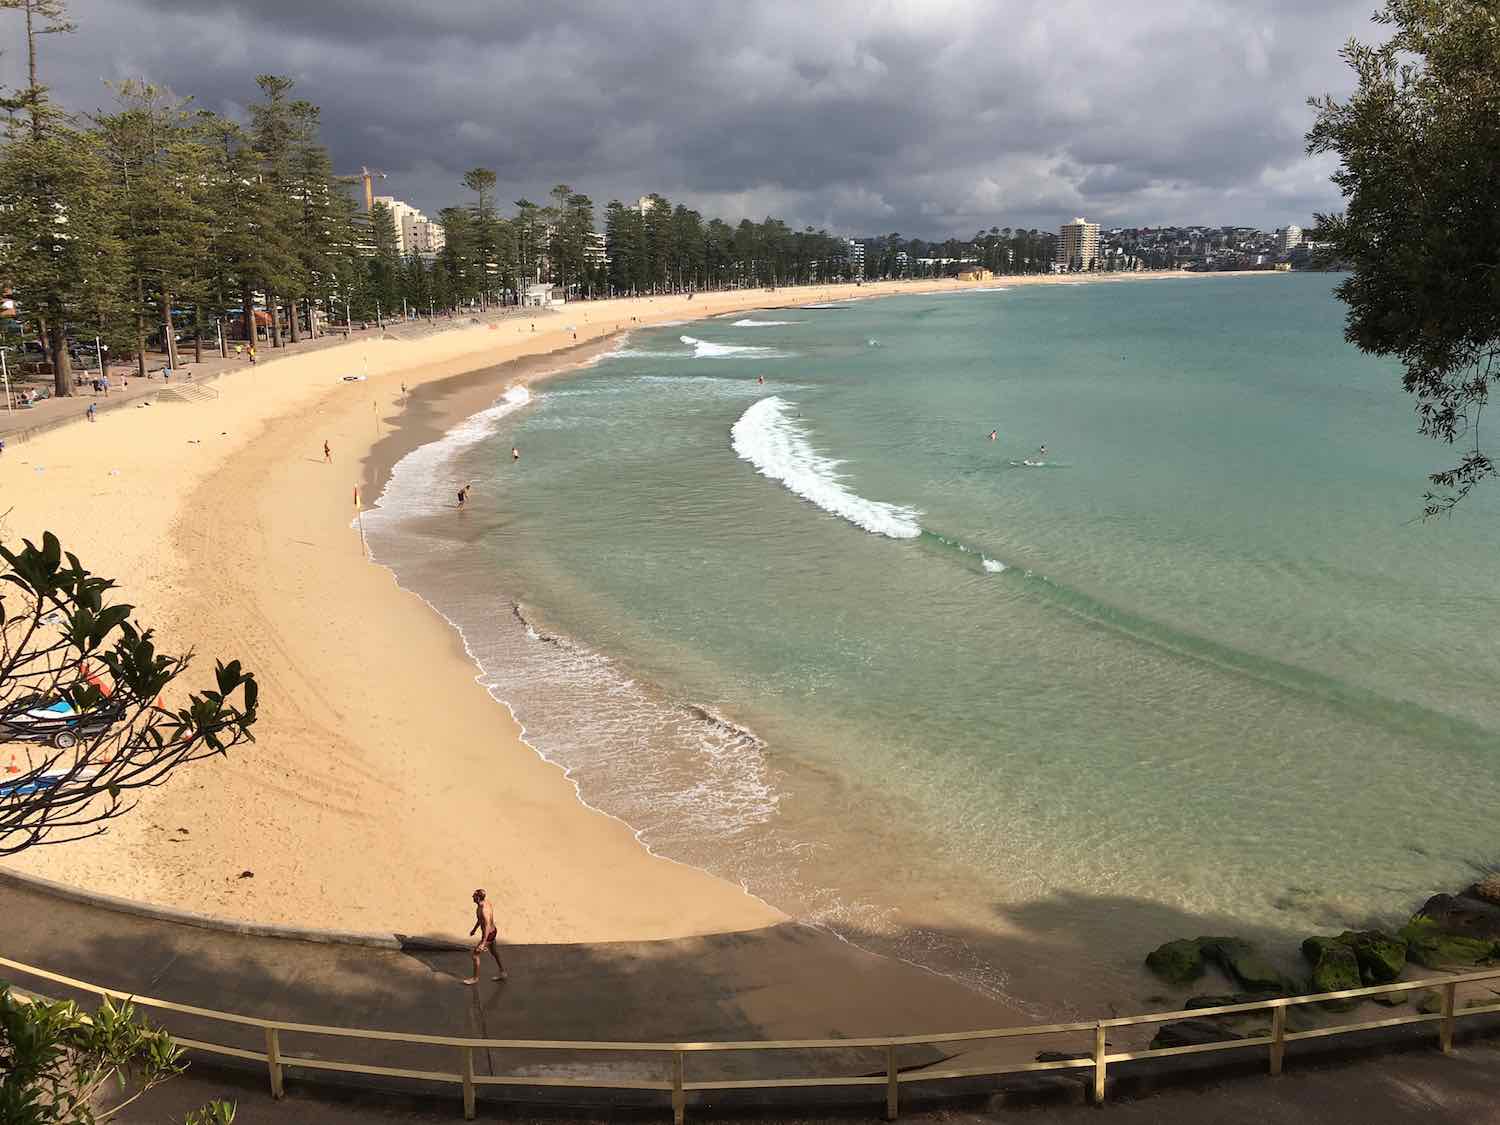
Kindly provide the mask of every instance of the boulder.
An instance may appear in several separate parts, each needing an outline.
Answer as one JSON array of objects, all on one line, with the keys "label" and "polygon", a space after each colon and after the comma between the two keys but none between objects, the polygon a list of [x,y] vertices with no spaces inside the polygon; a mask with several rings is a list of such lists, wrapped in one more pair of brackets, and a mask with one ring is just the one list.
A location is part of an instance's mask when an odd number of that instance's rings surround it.
[{"label": "boulder", "polygon": [[1163,1025],[1149,1044],[1151,1050],[1237,1040],[1243,1037],[1229,1030],[1217,1020],[1206,1018],[1196,1018]]},{"label": "boulder", "polygon": [[1417,1010],[1420,1014],[1429,1015],[1439,1014],[1442,1009],[1442,1000],[1440,994],[1434,991],[1422,993],[1418,1002]]},{"label": "boulder", "polygon": [[1429,918],[1418,915],[1402,931],[1402,937],[1406,939],[1408,958],[1414,963],[1430,968],[1442,968],[1456,966],[1474,966],[1500,957],[1500,942],[1444,931]]},{"label": "boulder", "polygon": [[1146,966],[1161,979],[1173,984],[1183,985],[1192,983],[1201,977],[1205,970],[1204,956],[1200,944],[1201,939],[1180,939],[1163,944],[1148,954],[1145,960]]},{"label": "boulder", "polygon": [[[1355,950],[1340,939],[1310,937],[1302,943],[1302,953],[1312,967],[1310,988],[1313,993],[1333,992],[1362,987],[1361,973]],[[1346,1006],[1347,1001],[1335,1001],[1330,1003]],[[1402,948],[1404,961],[1404,944]]]},{"label": "boulder", "polygon": [[1474,898],[1500,907],[1500,873],[1494,873],[1468,888],[1465,892],[1466,897]]},{"label": "boulder", "polygon": [[1442,931],[1490,941],[1500,940],[1500,906],[1477,897],[1440,894],[1432,897],[1423,906],[1417,914],[1429,919]]},{"label": "boulder", "polygon": [[1380,931],[1367,931],[1359,932],[1345,931],[1336,940],[1350,949],[1357,960],[1360,978],[1367,985],[1390,983],[1398,979],[1405,967],[1407,959],[1407,943],[1401,938],[1388,935]]},{"label": "boulder", "polygon": [[1377,994],[1369,998],[1376,1004],[1392,1008],[1405,1005],[1410,1001],[1411,994],[1408,990],[1400,992]]},{"label": "boulder", "polygon": [[1260,955],[1253,944],[1238,938],[1199,937],[1198,942],[1203,958],[1219,965],[1245,992],[1269,993],[1279,996],[1295,994],[1301,990],[1300,984],[1280,972]]}]

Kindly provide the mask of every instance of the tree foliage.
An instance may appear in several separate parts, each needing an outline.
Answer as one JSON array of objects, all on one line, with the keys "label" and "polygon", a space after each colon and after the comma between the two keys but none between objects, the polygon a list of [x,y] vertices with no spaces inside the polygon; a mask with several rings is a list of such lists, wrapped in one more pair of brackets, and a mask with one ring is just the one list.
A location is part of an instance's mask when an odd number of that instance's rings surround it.
[{"label": "tree foliage", "polygon": [[[114,1119],[143,1094],[185,1070],[181,1051],[166,1033],[137,1017],[132,1004],[105,999],[91,1016],[74,1003],[24,998],[0,983],[0,1120],[9,1125],[99,1125]],[[186,1125],[231,1125],[236,1112],[230,1103],[213,1102],[190,1114]]]},{"label": "tree foliage", "polygon": [[1358,82],[1349,100],[1312,99],[1318,117],[1307,139],[1310,153],[1335,153],[1341,162],[1333,178],[1346,199],[1343,214],[1318,216],[1318,238],[1331,244],[1333,256],[1352,264],[1352,272],[1335,290],[1348,307],[1345,337],[1366,352],[1398,357],[1404,366],[1403,387],[1415,397],[1420,433],[1461,449],[1456,465],[1431,474],[1425,514],[1444,514],[1497,469],[1482,440],[1481,420],[1491,387],[1500,376],[1500,5],[1493,0],[1389,0],[1374,19],[1392,34],[1378,47],[1351,40],[1341,52]]},{"label": "tree foliage", "polygon": [[216,665],[214,684],[173,707],[163,697],[188,668],[192,657],[158,653],[152,632],[132,619],[132,606],[110,602],[111,580],[90,573],[47,532],[40,548],[27,539],[19,551],[0,545],[0,797],[0,855],[13,854],[34,845],[79,839],[106,831],[108,822],[134,808],[137,791],[163,783],[179,768],[252,740],[251,729],[257,718],[257,683],[236,661]]}]

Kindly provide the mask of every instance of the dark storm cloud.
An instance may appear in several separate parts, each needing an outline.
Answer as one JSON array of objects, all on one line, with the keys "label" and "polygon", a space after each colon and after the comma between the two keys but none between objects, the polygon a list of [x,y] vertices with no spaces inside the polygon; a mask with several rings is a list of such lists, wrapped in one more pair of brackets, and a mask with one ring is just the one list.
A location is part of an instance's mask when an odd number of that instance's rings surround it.
[{"label": "dark storm cloud", "polygon": [[[1351,33],[1370,38],[1369,1],[1238,0],[1021,2],[784,0],[689,3],[496,3],[491,0],[72,0],[79,34],[43,41],[44,77],[70,108],[89,109],[109,102],[103,80],[143,76],[228,113],[254,98],[256,73],[293,76],[299,94],[322,106],[325,138],[341,171],[367,164],[390,173],[383,189],[430,211],[463,199],[462,171],[482,163],[497,170],[503,199],[540,198],[560,180],[604,202],[654,190],[733,220],[770,214],[847,233],[966,234],[991,225],[1053,227],[1077,213],[1109,223],[1242,222],[1275,227],[1337,205],[1324,164],[1303,157],[1307,95],[1346,88],[1337,49]],[[23,57],[12,25],[2,67],[14,83]]]}]

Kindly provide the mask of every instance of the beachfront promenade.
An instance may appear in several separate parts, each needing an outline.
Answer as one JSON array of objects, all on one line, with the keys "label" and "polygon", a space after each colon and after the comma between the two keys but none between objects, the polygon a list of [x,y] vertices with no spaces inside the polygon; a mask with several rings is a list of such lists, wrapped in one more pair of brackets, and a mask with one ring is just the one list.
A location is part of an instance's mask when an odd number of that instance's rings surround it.
[{"label": "beachfront promenade", "polygon": [[[86,382],[72,396],[61,398],[50,395],[29,407],[6,409],[0,393],[0,439],[13,447],[32,435],[63,424],[85,421],[90,404],[101,414],[137,406],[170,388],[205,384],[224,374],[253,366],[245,355],[235,353],[231,345],[228,357],[219,356],[216,347],[204,349],[202,362],[194,361],[192,347],[179,348],[179,363],[170,381],[161,376],[165,355],[149,353],[146,380],[139,377],[136,364],[116,362],[108,364],[112,387],[107,395],[94,391],[95,369],[75,370]],[[286,357],[344,345],[388,338],[411,339],[437,332],[530,315],[534,318],[554,316],[553,310],[510,307],[479,313],[462,312],[434,319],[415,316],[406,321],[390,321],[382,328],[373,324],[347,333],[340,328],[276,348],[263,340],[257,348],[257,357],[260,367]],[[12,376],[12,391],[24,385]]]},{"label": "beachfront promenade", "polygon": [[[859,951],[818,930],[790,923],[748,933],[672,941],[505,947],[511,981],[466,989],[467,952],[426,940],[395,949],[250,935],[119,912],[0,878],[0,956],[130,993],[264,1019],[465,1038],[637,1042],[836,1038],[929,1030],[938,1013],[945,1029],[1004,1025],[1015,1014],[925,970]],[[1495,1081],[1500,1065],[1495,1016],[1467,1020],[1452,1056],[1435,1051],[1431,1027],[1372,1032],[1360,1043],[1300,1042],[1289,1079],[1267,1080],[1260,1051],[1138,1062],[1114,1081],[1110,1097],[1127,1099],[1109,1114],[1124,1123],[1166,1120],[1209,1122],[1296,1120],[1361,1125],[1387,1121],[1483,1122],[1495,1119]],[[223,1095],[237,1099],[242,1122],[281,1122],[459,1118],[457,1089],[371,1088],[369,1078],[338,1076],[342,1089],[310,1081],[307,1070],[287,1067],[285,1102],[271,1100],[264,1062],[224,1071],[221,1057],[197,1056],[195,1071],[146,1102],[154,1120],[179,1098],[185,1106]],[[662,1116],[663,1094],[588,1089],[589,1080],[661,1080],[671,1056],[474,1050],[475,1077],[503,1074],[573,1079],[579,1088],[491,1087],[476,1108],[481,1116],[516,1112],[516,1103],[624,1109]],[[944,1091],[975,1115],[1024,1106],[1031,1121],[1070,1121],[1085,1099],[1087,1073],[1048,1072]],[[885,1050],[852,1048],[817,1052],[735,1053],[691,1057],[694,1081],[813,1073],[881,1076]],[[303,1036],[282,1054],[410,1069],[455,1070],[452,1047]],[[781,1117],[828,1105],[828,1096],[880,1113],[884,1082],[860,1089],[772,1091],[748,1101]],[[262,1031],[175,1013],[146,1012],[178,1036],[262,1051]],[[986,1061],[982,1056],[913,1046],[896,1049],[902,1072]],[[74,995],[91,1007],[95,998],[5,967],[0,978],[50,996]],[[711,1097],[690,1107],[690,1120],[711,1120],[714,1110],[747,1103]]]}]

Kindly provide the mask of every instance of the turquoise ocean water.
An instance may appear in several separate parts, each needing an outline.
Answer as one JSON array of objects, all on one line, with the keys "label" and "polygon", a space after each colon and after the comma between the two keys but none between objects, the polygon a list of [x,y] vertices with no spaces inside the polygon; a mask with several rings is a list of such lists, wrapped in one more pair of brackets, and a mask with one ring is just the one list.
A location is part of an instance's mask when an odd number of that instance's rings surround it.
[{"label": "turquoise ocean water", "polygon": [[[1500,790],[1499,497],[1482,496],[1447,522],[1418,522],[1425,476],[1450,452],[1420,438],[1395,368],[1345,345],[1329,277],[1297,275],[1024,287],[761,312],[636,332],[603,361],[502,402],[399,464],[370,528],[374,554],[460,628],[494,695],[512,706],[539,751],[569,767],[586,801],[624,818],[654,850],[719,872],[794,914],[1034,1005],[1080,973],[1132,988],[1146,947],[1210,924],[1274,938],[1391,917],[1500,857],[1493,826]],[[454,488],[478,481],[469,511],[451,510]]]}]

